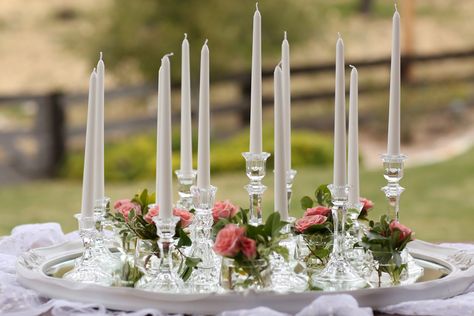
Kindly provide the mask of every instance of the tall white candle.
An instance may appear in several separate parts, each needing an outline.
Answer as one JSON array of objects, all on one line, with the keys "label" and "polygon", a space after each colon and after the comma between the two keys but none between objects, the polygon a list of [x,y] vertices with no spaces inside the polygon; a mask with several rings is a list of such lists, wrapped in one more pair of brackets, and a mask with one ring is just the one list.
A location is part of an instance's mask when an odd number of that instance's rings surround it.
[{"label": "tall white candle", "polygon": [[288,203],[286,187],[286,161],[284,135],[284,112],[282,86],[282,70],[279,64],[275,69],[274,74],[274,151],[274,197],[275,211],[279,212],[283,220],[288,220]]},{"label": "tall white candle", "polygon": [[105,197],[104,190],[105,192],[104,185],[104,82],[105,68],[101,51],[100,58],[97,65],[97,79],[96,102],[96,120],[95,143],[95,158],[94,163],[95,167],[94,178],[94,199],[96,201]]},{"label": "tall white candle", "polygon": [[256,10],[253,19],[253,33],[252,56],[251,87],[251,102],[250,125],[250,152],[258,154],[262,152],[262,78],[261,55],[261,16],[258,8],[258,4],[257,2]]},{"label": "tall white candle", "polygon": [[290,51],[286,30],[284,33],[284,39],[282,43],[282,83],[283,89],[282,93],[283,97],[284,119],[284,136],[286,160],[286,169],[287,171],[291,170],[291,95],[290,72]]},{"label": "tall white candle", "polygon": [[181,80],[181,128],[180,163],[180,169],[182,173],[188,175],[192,173],[192,140],[191,105],[190,71],[189,47],[189,43],[187,39],[187,33],[182,43]]},{"label": "tall white candle", "polygon": [[86,138],[85,147],[84,164],[83,177],[82,196],[81,215],[84,217],[93,217],[94,197],[94,163],[95,139],[96,115],[96,100],[97,78],[95,69],[91,74],[89,84],[88,107],[87,115]]},{"label": "tall white candle", "polygon": [[164,92],[163,83],[164,79],[163,78],[163,68],[161,65],[159,69],[158,80],[158,86],[157,109],[157,131],[156,136],[157,134],[156,142],[157,140],[156,147],[156,161],[155,194],[155,201],[156,205],[160,205],[159,198],[159,182],[161,169],[161,164],[160,160],[162,157],[160,154],[160,142],[159,135],[161,134],[160,127],[160,123],[162,115],[161,111],[163,107],[162,97]]},{"label": "tall white candle", "polygon": [[346,185],[346,136],[345,113],[345,83],[344,60],[344,45],[340,34],[336,46],[336,67],[335,90],[335,111],[334,134],[334,148],[333,185],[340,186]]},{"label": "tall white candle", "polygon": [[349,111],[349,121],[348,144],[348,181],[349,189],[348,202],[353,205],[359,203],[360,196],[359,185],[359,167],[358,134],[358,73],[356,68],[351,65],[352,71],[351,70],[350,88]]},{"label": "tall white candle", "polygon": [[159,205],[160,209],[159,216],[164,219],[170,218],[172,215],[173,204],[172,203],[172,166],[171,129],[171,95],[170,72],[170,68],[169,55],[165,55],[162,59],[162,78],[163,82],[161,86],[162,90],[161,109],[159,112],[159,135],[158,133],[159,144],[158,155],[161,157],[158,159],[160,164],[158,186]]},{"label": "tall white candle", "polygon": [[396,10],[393,16],[392,35],[391,69],[390,76],[390,88],[389,111],[388,134],[388,138],[387,153],[390,155],[400,155],[400,16],[396,8]]},{"label": "tall white candle", "polygon": [[200,76],[199,105],[198,141],[198,164],[197,185],[199,188],[206,189],[210,186],[210,125],[209,92],[209,51],[206,39],[201,51]]}]

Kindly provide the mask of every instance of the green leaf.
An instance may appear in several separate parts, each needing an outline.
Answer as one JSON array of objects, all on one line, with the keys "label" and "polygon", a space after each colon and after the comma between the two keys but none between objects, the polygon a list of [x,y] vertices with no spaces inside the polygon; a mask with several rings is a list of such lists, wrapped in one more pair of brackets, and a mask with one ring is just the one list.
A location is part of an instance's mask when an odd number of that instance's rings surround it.
[{"label": "green leaf", "polygon": [[177,246],[177,248],[185,247],[193,245],[191,240],[184,230],[181,228],[178,229],[179,236],[179,240]]},{"label": "green leaf", "polygon": [[305,210],[309,208],[312,208],[314,204],[314,202],[312,198],[308,196],[303,196],[305,197],[301,198],[300,203],[303,210]]},{"label": "green leaf", "polygon": [[315,192],[315,196],[318,203],[318,204],[323,206],[330,207],[332,203],[331,200],[331,193],[327,186],[328,185],[320,185],[316,190]]}]

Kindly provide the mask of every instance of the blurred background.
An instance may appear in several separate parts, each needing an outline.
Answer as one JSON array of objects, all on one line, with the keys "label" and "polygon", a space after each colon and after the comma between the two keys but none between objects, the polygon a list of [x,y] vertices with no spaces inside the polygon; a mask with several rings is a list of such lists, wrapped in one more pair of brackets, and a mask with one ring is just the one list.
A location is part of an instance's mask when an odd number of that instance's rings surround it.
[{"label": "blurred background", "polygon": [[[217,199],[228,199],[244,207],[248,206],[242,152],[248,150],[252,18],[255,8],[255,1],[91,0],[74,1],[54,0],[0,1],[0,235],[6,235],[17,224],[53,221],[60,222],[65,232],[77,229],[73,216],[80,208],[88,77],[102,50],[106,67],[106,144],[105,157],[106,193],[113,199],[126,198],[146,187],[154,191],[157,72],[162,55],[172,51],[174,127],[174,168],[179,169],[179,85],[181,42],[186,31],[191,44],[193,119],[197,119],[199,51],[204,41],[208,37],[211,57],[212,183],[218,187]],[[283,32],[287,30],[291,48],[292,70],[292,164],[297,171],[291,210],[295,216],[303,214],[298,200],[305,195],[312,195],[317,185],[331,182],[335,39],[340,31],[345,41],[346,64],[358,66],[360,95],[361,194],[375,202],[374,219],[385,212],[387,203],[380,187],[385,184],[379,155],[385,152],[388,109],[388,93],[393,2],[384,0],[264,0],[259,3],[262,19],[264,106],[264,151],[273,152],[273,122],[272,69],[278,63]],[[474,241],[474,149],[474,2],[469,0],[398,0],[402,23],[402,150],[409,158],[402,185],[407,189],[402,196],[401,221],[413,228],[419,239],[431,241]],[[272,172],[268,172],[264,182],[269,187],[264,196],[265,212],[271,212],[273,203]]]}]

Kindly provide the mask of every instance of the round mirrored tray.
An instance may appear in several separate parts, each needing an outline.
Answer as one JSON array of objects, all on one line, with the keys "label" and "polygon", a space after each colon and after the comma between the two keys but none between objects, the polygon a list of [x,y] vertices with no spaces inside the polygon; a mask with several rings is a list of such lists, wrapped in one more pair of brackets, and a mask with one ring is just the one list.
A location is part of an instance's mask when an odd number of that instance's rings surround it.
[{"label": "round mirrored tray", "polygon": [[52,247],[36,249],[26,253],[18,260],[17,267],[18,278],[22,284],[50,297],[85,302],[100,303],[111,309],[134,310],[145,308],[155,308],[172,313],[192,313],[213,314],[226,310],[245,309],[264,306],[283,312],[296,313],[319,296],[334,293],[348,293],[358,301],[360,306],[381,307],[407,301],[451,297],[464,292],[474,281],[474,255],[420,241],[416,241],[409,244],[409,251],[419,265],[424,268],[424,275],[414,284],[380,288],[371,288],[351,291],[335,292],[309,291],[298,293],[281,293],[270,291],[258,292],[254,291],[199,294],[170,294],[149,292],[128,287],[106,287],[98,285],[76,283],[61,278],[63,274],[71,269],[75,259],[81,254],[81,243],[71,242]]}]

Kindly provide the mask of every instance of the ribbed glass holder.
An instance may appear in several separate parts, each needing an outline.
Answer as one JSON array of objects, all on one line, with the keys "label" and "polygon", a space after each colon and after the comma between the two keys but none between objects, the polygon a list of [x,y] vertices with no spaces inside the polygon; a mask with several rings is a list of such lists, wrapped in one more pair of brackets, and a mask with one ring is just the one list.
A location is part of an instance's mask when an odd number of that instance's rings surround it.
[{"label": "ribbed glass holder", "polygon": [[381,188],[388,200],[389,204],[388,217],[393,220],[399,221],[399,215],[400,197],[404,190],[403,186],[400,186],[399,182],[403,177],[404,163],[407,158],[408,157],[402,154],[396,155],[391,155],[385,154],[381,156],[383,162],[384,176],[387,181],[387,185]]},{"label": "ribbed glass holder", "polygon": [[350,264],[344,254],[344,247],[346,236],[345,229],[346,209],[347,205],[348,185],[339,186],[331,184],[328,187],[332,195],[332,214],[334,226],[333,241],[333,247],[328,264],[321,272],[312,276],[312,283],[313,287],[328,291],[352,290],[366,287],[367,283]]},{"label": "ribbed glass holder", "polygon": [[77,214],[75,216],[79,224],[79,233],[82,239],[84,250],[82,256],[76,260],[75,267],[64,275],[64,279],[65,279],[77,282],[98,284],[106,286],[113,285],[114,279],[109,270],[104,268],[101,261],[97,260],[96,254],[93,250],[97,233],[96,226],[96,220],[94,216],[87,217]]},{"label": "ribbed glass holder", "polygon": [[179,209],[189,210],[193,208],[193,199],[191,191],[191,187],[196,184],[196,178],[197,174],[196,170],[191,170],[191,172],[183,172],[180,170],[175,171],[178,181],[178,191],[179,199],[176,205]]},{"label": "ribbed glass holder", "polygon": [[212,209],[214,205],[215,196],[217,188],[213,186],[206,188],[200,188],[196,186],[192,186],[191,191],[193,195],[193,202],[195,211],[192,225],[193,233],[193,242],[189,254],[190,257],[199,258],[202,260],[193,271],[188,281],[189,289],[194,292],[212,292],[218,289],[220,266],[220,260],[213,250],[213,242],[211,236],[211,231],[213,223]]},{"label": "ribbed glass holder", "polygon": [[266,162],[270,155],[270,154],[265,152],[259,153],[244,152],[242,155],[246,161],[246,174],[250,181],[249,184],[244,187],[247,191],[249,195],[249,203],[250,223],[256,226],[262,224],[263,220],[262,200],[263,194],[267,188],[266,186],[261,183],[266,174]]}]

